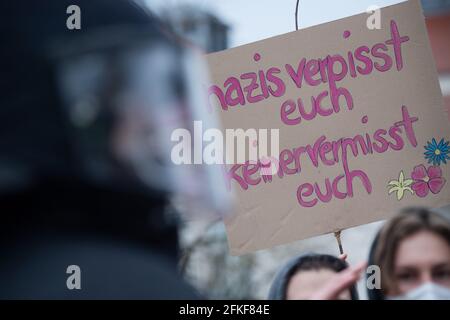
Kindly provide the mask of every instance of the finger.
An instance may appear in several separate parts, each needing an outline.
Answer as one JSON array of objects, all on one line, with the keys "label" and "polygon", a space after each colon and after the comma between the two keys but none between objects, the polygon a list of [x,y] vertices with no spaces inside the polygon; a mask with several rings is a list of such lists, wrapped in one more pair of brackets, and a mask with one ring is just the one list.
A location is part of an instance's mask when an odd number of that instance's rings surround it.
[{"label": "finger", "polygon": [[346,253],[342,253],[344,254],[340,254],[338,257],[340,260],[345,261],[346,261],[346,260],[348,256]]},{"label": "finger", "polygon": [[361,262],[352,267],[350,267],[348,268],[353,270],[353,271],[358,273],[359,275],[365,268],[366,270],[367,264],[366,260]]},{"label": "finger", "polygon": [[330,279],[330,281],[315,294],[310,298],[318,300],[328,300],[337,299],[343,291],[348,289],[359,280],[362,270],[365,269],[366,262],[362,262],[353,267],[350,267],[338,273]]}]

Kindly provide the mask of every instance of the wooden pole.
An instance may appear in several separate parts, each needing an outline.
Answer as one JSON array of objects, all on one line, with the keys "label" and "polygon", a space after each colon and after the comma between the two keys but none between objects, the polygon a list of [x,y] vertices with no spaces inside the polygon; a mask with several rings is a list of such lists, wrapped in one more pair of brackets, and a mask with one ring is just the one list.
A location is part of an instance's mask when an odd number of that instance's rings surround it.
[{"label": "wooden pole", "polygon": [[339,251],[341,255],[344,254],[344,253],[341,240],[341,231],[343,230],[339,230],[339,231],[334,232],[334,235],[337,241],[339,249]]}]

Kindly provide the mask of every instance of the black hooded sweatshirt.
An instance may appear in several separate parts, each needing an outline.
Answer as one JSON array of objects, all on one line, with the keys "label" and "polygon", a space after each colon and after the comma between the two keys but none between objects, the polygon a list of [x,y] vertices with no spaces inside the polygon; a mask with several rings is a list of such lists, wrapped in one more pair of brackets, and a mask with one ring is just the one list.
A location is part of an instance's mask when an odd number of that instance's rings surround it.
[{"label": "black hooded sweatshirt", "polygon": [[[307,259],[314,257],[319,259],[324,262],[337,266],[333,271],[339,272],[347,268],[348,264],[340,259],[331,255],[310,253],[306,253],[296,257],[290,260],[279,270],[274,279],[270,288],[268,298],[270,300],[286,300],[287,287],[289,282],[291,278],[297,271],[299,266]],[[358,300],[358,296],[357,291],[355,286],[351,286],[350,291],[352,300]]]}]

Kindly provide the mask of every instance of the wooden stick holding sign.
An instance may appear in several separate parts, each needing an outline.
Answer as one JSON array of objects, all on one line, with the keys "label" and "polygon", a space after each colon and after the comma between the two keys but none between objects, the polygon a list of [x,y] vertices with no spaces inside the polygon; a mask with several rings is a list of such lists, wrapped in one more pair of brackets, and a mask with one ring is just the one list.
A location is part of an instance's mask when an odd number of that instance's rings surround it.
[{"label": "wooden stick holding sign", "polygon": [[344,253],[341,241],[341,230],[334,232],[334,235],[338,244],[339,251],[342,256]]}]

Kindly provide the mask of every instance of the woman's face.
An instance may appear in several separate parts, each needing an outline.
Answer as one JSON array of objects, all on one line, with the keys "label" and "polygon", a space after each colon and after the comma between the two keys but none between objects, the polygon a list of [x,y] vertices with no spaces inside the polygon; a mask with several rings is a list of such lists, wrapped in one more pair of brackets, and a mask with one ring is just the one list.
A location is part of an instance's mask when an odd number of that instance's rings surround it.
[{"label": "woman's face", "polygon": [[446,242],[444,238],[430,231],[420,231],[402,240],[398,246],[394,262],[394,270],[395,288],[387,292],[387,296],[399,295],[403,294],[419,286],[428,282],[433,282],[450,288],[450,245]]}]

